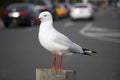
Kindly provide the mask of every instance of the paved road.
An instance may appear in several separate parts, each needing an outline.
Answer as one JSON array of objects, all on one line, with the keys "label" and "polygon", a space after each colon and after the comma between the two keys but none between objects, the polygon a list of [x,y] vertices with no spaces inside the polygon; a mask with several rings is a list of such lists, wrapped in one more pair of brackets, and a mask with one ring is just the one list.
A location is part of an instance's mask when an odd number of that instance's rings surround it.
[{"label": "paved road", "polygon": [[[100,9],[96,14],[96,20],[92,21],[81,20],[73,22],[69,19],[63,19],[55,22],[54,24],[55,28],[69,37],[70,39],[83,47],[98,51],[98,54],[90,57],[88,56],[77,55],[69,56],[64,56],[63,64],[63,68],[66,69],[75,70],[77,73],[77,80],[120,80],[120,68],[119,70],[120,64],[120,53],[120,48],[119,50],[120,45],[119,38],[120,40],[120,35],[118,35],[120,32],[120,25],[119,20],[120,20],[118,12],[119,9],[113,8],[109,8],[105,9]],[[38,32],[39,26],[34,26],[36,27],[25,28],[21,28],[11,29],[1,28],[0,31],[0,80],[35,80],[35,69],[38,68],[47,68],[52,66],[52,55],[47,51],[43,48],[41,46],[38,41]],[[111,35],[108,34],[110,33]]]}]

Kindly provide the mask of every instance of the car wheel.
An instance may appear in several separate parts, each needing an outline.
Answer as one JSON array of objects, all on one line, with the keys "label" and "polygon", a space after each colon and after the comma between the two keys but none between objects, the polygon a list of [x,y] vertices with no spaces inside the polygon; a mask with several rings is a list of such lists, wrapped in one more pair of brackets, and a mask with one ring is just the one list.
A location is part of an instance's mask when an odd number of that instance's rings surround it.
[{"label": "car wheel", "polygon": [[53,17],[53,20],[56,21],[59,19],[59,18],[56,12],[55,11],[51,12],[51,13]]},{"label": "car wheel", "polygon": [[94,17],[90,17],[89,20],[94,20]]},{"label": "car wheel", "polygon": [[71,16],[70,18],[72,21],[76,21],[76,19],[72,18]]},{"label": "car wheel", "polygon": [[8,28],[10,24],[8,23],[4,23],[5,27]]},{"label": "car wheel", "polygon": [[30,20],[27,22],[27,26],[34,26],[34,21],[32,20]]},{"label": "car wheel", "polygon": [[55,20],[55,21],[59,19],[58,15],[56,13],[54,14],[53,15],[53,20]]}]

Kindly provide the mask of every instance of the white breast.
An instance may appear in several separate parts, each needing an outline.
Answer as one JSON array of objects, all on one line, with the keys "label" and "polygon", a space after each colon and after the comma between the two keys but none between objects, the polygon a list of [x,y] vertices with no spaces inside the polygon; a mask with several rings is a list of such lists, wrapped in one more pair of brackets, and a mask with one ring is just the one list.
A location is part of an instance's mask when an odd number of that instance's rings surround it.
[{"label": "white breast", "polygon": [[39,35],[39,40],[42,46],[46,49],[52,52],[57,51],[58,52],[62,50],[66,50],[69,48],[67,46],[61,45],[57,43],[54,41],[57,36],[57,34],[55,30],[49,27],[50,28],[42,27],[41,25]]}]

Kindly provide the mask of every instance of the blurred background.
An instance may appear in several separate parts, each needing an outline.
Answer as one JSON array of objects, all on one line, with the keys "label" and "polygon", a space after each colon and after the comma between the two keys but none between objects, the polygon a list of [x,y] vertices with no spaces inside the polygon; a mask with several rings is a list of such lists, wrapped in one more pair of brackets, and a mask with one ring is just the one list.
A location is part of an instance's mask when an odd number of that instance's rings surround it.
[{"label": "blurred background", "polygon": [[[120,80],[120,68],[119,70],[120,64],[120,10],[120,0],[1,0],[0,3],[0,80],[35,80],[36,75],[35,74],[36,68],[47,68],[52,67],[53,60],[51,59],[53,58],[51,53],[47,51],[39,44],[38,37],[39,26],[40,22],[34,22],[34,18],[37,17],[40,13],[44,11],[48,11],[52,13],[54,21],[54,26],[57,30],[61,32],[67,36],[74,42],[85,48],[86,48],[97,51],[97,55],[89,56],[76,55],[68,56],[65,55],[63,58],[63,69],[71,70],[75,70],[77,74],[76,76],[76,80]],[[59,59],[57,61],[59,64]]]}]

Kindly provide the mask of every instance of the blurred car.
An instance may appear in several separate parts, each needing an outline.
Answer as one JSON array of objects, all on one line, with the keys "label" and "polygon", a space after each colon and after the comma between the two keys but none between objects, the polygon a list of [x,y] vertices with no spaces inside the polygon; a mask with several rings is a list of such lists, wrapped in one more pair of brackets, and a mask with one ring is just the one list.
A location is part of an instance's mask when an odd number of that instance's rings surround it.
[{"label": "blurred car", "polygon": [[55,11],[57,15],[59,18],[62,17],[66,17],[68,13],[67,10],[63,4],[56,4],[55,7]]},{"label": "blurred car", "polygon": [[120,7],[120,0],[117,2],[117,7]]},{"label": "blurred car", "polygon": [[98,6],[94,4],[92,5],[93,7],[93,9],[96,13],[98,10]]},{"label": "blurred car", "polygon": [[73,4],[73,5],[70,9],[70,17],[72,20],[79,19],[88,19],[93,20],[94,18],[94,11],[93,6],[89,3],[77,3]]},{"label": "blurred car", "polygon": [[33,4],[18,3],[14,3],[16,4],[12,4],[7,7],[2,13],[2,17],[4,25],[7,27],[8,27],[12,24],[25,24],[31,26],[33,25],[33,20],[37,15],[38,17],[38,15],[40,12],[36,10]]},{"label": "blurred car", "polygon": [[54,9],[54,7],[51,2],[52,1],[44,0],[37,0],[32,3],[34,4],[36,9],[42,11],[48,11],[52,13],[54,19],[55,21],[58,17]]},{"label": "blurred car", "polygon": [[70,8],[73,6],[69,3],[60,3],[64,8],[66,10],[67,16],[69,16],[70,10]]},{"label": "blurred car", "polygon": [[52,7],[53,9],[52,4],[50,1],[44,0],[36,0],[38,1],[34,1],[33,3],[37,9],[42,10],[40,11],[44,11],[49,10],[49,11],[53,10]]}]

